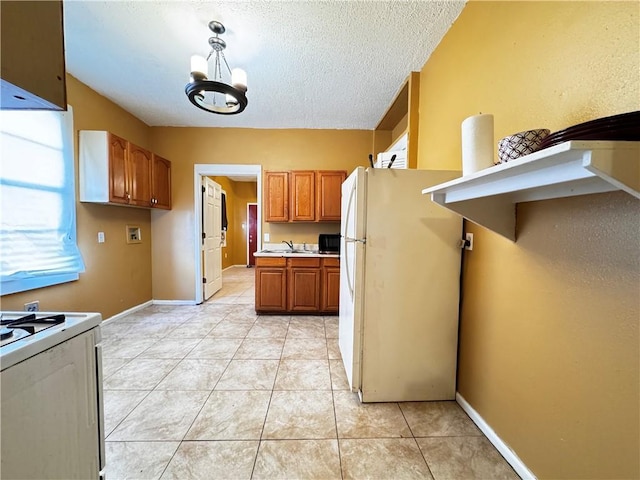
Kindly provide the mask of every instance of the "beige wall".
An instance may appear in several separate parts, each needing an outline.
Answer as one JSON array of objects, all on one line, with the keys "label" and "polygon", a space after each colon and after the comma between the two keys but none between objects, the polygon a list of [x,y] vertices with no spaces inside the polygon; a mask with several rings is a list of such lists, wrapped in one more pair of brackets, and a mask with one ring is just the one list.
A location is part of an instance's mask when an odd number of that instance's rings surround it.
[{"label": "beige wall", "polygon": [[247,219],[247,203],[257,203],[257,182],[250,182],[234,181],[226,177],[215,176],[211,178],[221,185],[226,194],[228,226],[227,237],[227,246],[222,248],[222,269],[235,265],[247,265],[247,241],[246,237]]},{"label": "beige wall", "polygon": [[[22,311],[24,303],[34,300],[40,300],[40,310],[59,311],[98,311],[106,318],[147,301],[151,300],[151,227],[149,210],[126,207],[98,205],[77,202],[77,232],[78,242],[86,267],[86,272],[81,274],[78,281],[51,287],[3,296],[1,300],[3,310],[17,309]],[[149,148],[149,130],[147,126],[125,111],[68,75],[67,80],[67,102],[73,107],[75,136],[76,168],[77,173],[78,130],[108,130],[143,147]],[[137,225],[141,227],[142,244],[126,244],[126,225]],[[102,244],[96,243],[99,230],[105,232],[106,241]]]},{"label": "beige wall", "polygon": [[[459,357],[458,390],[540,479],[639,478],[639,383],[640,253],[638,235],[640,202],[624,192],[520,204],[518,208],[518,241],[513,243],[467,221],[467,229],[475,234],[474,250],[465,254]],[[470,2],[421,71],[419,168],[461,169],[460,124],[465,117],[481,112],[495,115],[495,141],[517,131],[543,127],[555,131],[586,120],[640,109],[639,4],[635,2]]]},{"label": "beige wall", "polygon": [[[172,162],[172,195],[173,207],[171,211],[77,203],[77,222],[78,242],[87,269],[76,282],[4,296],[0,298],[2,308],[22,310],[25,302],[40,300],[40,310],[99,311],[104,319],[153,299],[193,301],[195,297],[193,165],[211,163],[262,165],[262,169],[343,169],[350,171],[357,166],[366,164],[372,137],[371,131],[327,130],[268,130],[185,128],[152,128],[67,74],[67,100],[74,110],[76,165],[77,172],[77,130],[107,130],[163,156]],[[297,242],[316,243],[318,233],[340,229],[336,224],[289,224],[275,226],[271,241],[293,239]],[[232,188],[238,198],[233,214],[246,223],[246,202],[256,200],[255,188],[237,184]],[[243,231],[233,231],[233,253],[227,256],[228,264],[245,264],[246,242]],[[125,230],[127,225],[141,226],[142,244],[126,244]],[[98,245],[96,236],[99,231],[105,232],[106,242]],[[263,232],[270,232],[270,224],[263,224]]]},{"label": "beige wall", "polygon": [[[165,300],[194,300],[195,292],[194,235],[194,197],[193,188],[195,164],[238,164],[261,165],[263,170],[342,169],[351,172],[356,166],[367,165],[372,141],[372,131],[336,130],[283,130],[153,127],[151,133],[153,150],[172,161],[172,193],[173,209],[168,212],[153,212],[152,232],[153,238],[153,298]],[[317,233],[339,231],[339,224],[290,224],[282,225],[262,223],[262,233],[271,233],[271,243],[292,239],[297,242],[317,243]]]}]

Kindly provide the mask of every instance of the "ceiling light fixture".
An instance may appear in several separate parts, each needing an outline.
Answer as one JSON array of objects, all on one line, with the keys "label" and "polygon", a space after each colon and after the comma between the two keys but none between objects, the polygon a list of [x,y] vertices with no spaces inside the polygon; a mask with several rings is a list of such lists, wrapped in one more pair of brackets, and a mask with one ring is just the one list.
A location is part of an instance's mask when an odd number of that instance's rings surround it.
[{"label": "ceiling light fixture", "polygon": [[[246,73],[240,69],[230,69],[223,52],[227,43],[218,36],[226,31],[222,23],[215,21],[210,21],[208,27],[216,35],[208,39],[211,50],[207,58],[197,55],[191,56],[191,70],[190,81],[185,88],[185,92],[191,102],[197,107],[212,113],[228,115],[242,112],[247,107],[247,80]],[[207,73],[209,60],[213,57],[214,62],[213,69],[213,80],[208,80]],[[230,83],[224,83],[223,78],[222,61],[230,77]]]}]

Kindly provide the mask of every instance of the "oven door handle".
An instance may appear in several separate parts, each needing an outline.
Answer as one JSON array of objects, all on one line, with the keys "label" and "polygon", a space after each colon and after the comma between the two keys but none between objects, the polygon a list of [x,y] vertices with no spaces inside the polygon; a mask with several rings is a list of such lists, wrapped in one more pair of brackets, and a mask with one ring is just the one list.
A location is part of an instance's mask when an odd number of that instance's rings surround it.
[{"label": "oven door handle", "polygon": [[104,415],[104,402],[103,379],[102,350],[102,345],[98,343],[95,347],[96,363],[98,414],[98,423],[99,443],[98,447],[99,451],[99,469],[101,477],[102,478],[103,471],[106,465]]}]

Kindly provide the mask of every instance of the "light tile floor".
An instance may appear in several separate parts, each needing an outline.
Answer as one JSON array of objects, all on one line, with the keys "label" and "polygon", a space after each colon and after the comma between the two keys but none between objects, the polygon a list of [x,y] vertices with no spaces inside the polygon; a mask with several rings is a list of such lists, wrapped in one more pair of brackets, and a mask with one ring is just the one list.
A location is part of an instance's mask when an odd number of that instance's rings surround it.
[{"label": "light tile floor", "polygon": [[134,479],[323,479],[435,479],[518,479],[516,474],[455,402],[423,402],[363,404],[349,391],[337,344],[338,317],[306,316],[257,316],[254,309],[254,269],[235,267],[223,272],[223,289],[201,306],[154,306],[102,325],[103,339],[107,478],[111,480]]}]

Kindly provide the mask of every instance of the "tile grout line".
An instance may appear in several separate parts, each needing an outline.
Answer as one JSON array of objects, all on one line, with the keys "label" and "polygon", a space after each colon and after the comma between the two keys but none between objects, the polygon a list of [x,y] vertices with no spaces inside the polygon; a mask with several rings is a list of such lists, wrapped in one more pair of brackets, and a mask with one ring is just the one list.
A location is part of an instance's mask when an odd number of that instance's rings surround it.
[{"label": "tile grout line", "polygon": [[[280,357],[274,378],[269,400],[265,414],[265,416],[258,441],[258,445],[254,459],[249,479],[253,479],[257,462],[257,460],[263,440],[264,430],[270,409],[276,382],[278,374],[282,360],[282,356],[288,335],[289,328],[290,322],[290,315],[287,324],[287,330],[280,354]],[[258,318],[261,316],[259,314]]]},{"label": "tile grout line", "polygon": [[416,436],[410,423],[406,417],[405,413],[401,406],[399,401],[398,406],[405,421],[411,433],[413,441],[425,463],[430,474],[434,480],[437,480],[424,454],[417,441],[417,438],[423,438],[421,437],[416,437]]},{"label": "tile grout line", "polygon": [[[175,455],[184,442],[184,438],[188,433],[197,417],[215,389],[215,387],[231,362],[231,358],[227,364],[227,365],[214,386],[198,411],[193,420],[183,435],[182,439],[178,440],[178,445],[165,466],[159,478],[162,476],[175,456]],[[184,356],[179,359],[178,363],[161,378],[152,390],[149,390],[147,394],[125,417],[118,425],[119,426],[125,419],[131,415],[144,399],[146,399],[153,391],[165,391],[156,389],[168,375],[175,370],[180,363],[187,358],[188,354],[199,345],[206,336],[199,339]],[[135,357],[132,360],[137,358],[158,342],[156,342],[152,345],[151,345],[141,352]],[[178,325],[172,330],[188,323],[188,319]],[[167,332],[164,336],[160,337],[159,341],[169,336],[171,332]],[[220,323],[228,315],[227,313],[216,325]],[[117,428],[117,426],[110,432],[113,433]],[[161,440],[166,442],[172,440]],[[126,443],[131,441],[123,440]],[[212,315],[216,315],[214,312]]]},{"label": "tile grout line", "polygon": [[[111,431],[107,437],[104,438],[106,443],[108,436],[114,433],[117,429],[136,409],[153,391],[156,391],[157,386],[176,368],[182,359],[167,373],[167,374],[160,379],[153,389],[149,390],[127,389],[129,391],[146,391],[147,393],[115,427]],[[109,377],[115,374],[119,370],[132,361],[138,358],[145,352],[154,345],[159,342],[154,343],[142,351],[136,356],[131,358],[127,363],[114,372]],[[106,389],[104,385],[104,381],[107,378],[103,378],[103,391],[124,391],[126,390],[114,389]],[[160,341],[170,334],[168,332],[164,337],[159,337],[159,341]],[[186,320],[180,324],[179,326],[186,323]]]},{"label": "tile grout line", "polygon": [[[166,471],[173,460],[177,452],[183,444],[187,435],[206,404],[215,390],[216,387],[222,378],[224,374],[227,370],[233,358],[233,355],[229,360],[225,368],[209,393],[207,397],[194,417],[188,428],[186,429],[184,434],[180,440],[176,449],[169,460],[166,464],[162,472],[158,478],[159,479],[163,476]],[[222,320],[216,324],[216,326],[226,318],[230,314],[228,313],[223,316]],[[238,346],[234,352],[234,356],[239,348]],[[195,345],[199,345],[204,338]],[[194,346],[189,353],[196,347]],[[214,326],[212,330],[216,327]],[[182,359],[186,358],[186,356]]]},{"label": "tile grout line", "polygon": [[336,431],[336,440],[338,451],[338,455],[340,474],[340,479],[344,480],[344,476],[342,462],[342,458],[340,444],[340,439],[338,429],[337,415],[336,411],[335,400],[335,394],[333,386],[333,374],[331,370],[329,355],[328,340],[326,337],[326,326],[325,328],[325,341],[327,353],[327,362],[329,367],[329,371],[331,387],[332,403],[334,416],[334,420]]}]

